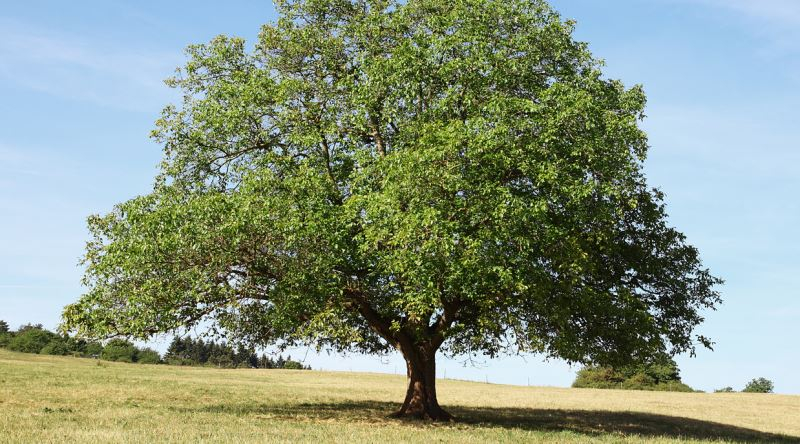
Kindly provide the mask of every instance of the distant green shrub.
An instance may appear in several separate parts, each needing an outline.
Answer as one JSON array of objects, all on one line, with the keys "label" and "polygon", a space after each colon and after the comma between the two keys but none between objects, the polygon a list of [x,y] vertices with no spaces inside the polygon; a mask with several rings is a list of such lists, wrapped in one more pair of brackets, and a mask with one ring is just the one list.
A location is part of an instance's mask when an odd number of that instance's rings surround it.
[{"label": "distant green shrub", "polygon": [[85,347],[83,352],[83,356],[88,357],[94,358],[98,358],[102,355],[103,349],[103,345],[97,342],[88,342]]},{"label": "distant green shrub", "polygon": [[40,350],[40,354],[55,355],[66,355],[72,352],[68,346],[65,340],[60,338],[52,340]]},{"label": "distant green shrub", "polygon": [[7,348],[14,351],[29,353],[40,353],[42,349],[52,341],[60,339],[58,335],[43,329],[39,326],[26,326],[22,328],[8,341]]},{"label": "distant green shrub", "polygon": [[290,360],[285,361],[283,367],[284,369],[297,370],[303,370],[304,366],[299,362]]},{"label": "distant green shrub", "polygon": [[121,339],[113,339],[106,344],[99,358],[110,361],[125,362],[131,363],[136,362],[137,354],[137,348],[131,343]]},{"label": "distant green shrub", "polygon": [[630,366],[617,369],[606,367],[594,366],[586,367],[580,370],[572,386],[578,388],[620,389],[631,390],[694,392],[693,388],[681,382],[677,364],[671,360],[656,363]]},{"label": "distant green shrub", "polygon": [[743,392],[748,393],[772,393],[774,389],[774,386],[773,382],[765,378],[761,377],[752,380],[747,384],[743,390]]},{"label": "distant green shrub", "polygon": [[623,374],[607,367],[585,367],[578,372],[572,387],[577,388],[597,388],[604,389],[619,388],[626,378]]},{"label": "distant green shrub", "polygon": [[717,389],[713,392],[718,393],[734,393],[735,391],[733,388],[728,386],[720,389]]},{"label": "distant green shrub", "polygon": [[0,348],[6,348],[13,337],[14,336],[10,333],[6,332],[4,333],[0,333]]},{"label": "distant green shrub", "polygon": [[138,351],[137,356],[137,362],[143,364],[157,364],[161,363],[161,358],[158,352],[154,350],[149,348],[145,348]]}]

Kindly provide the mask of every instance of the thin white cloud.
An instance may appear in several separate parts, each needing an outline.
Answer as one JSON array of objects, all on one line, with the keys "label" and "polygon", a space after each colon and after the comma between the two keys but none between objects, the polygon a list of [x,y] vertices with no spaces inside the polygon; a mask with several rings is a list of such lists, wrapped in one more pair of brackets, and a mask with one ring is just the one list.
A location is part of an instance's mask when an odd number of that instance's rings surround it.
[{"label": "thin white cloud", "polygon": [[674,2],[705,5],[719,11],[726,11],[743,19],[750,31],[770,41],[771,50],[780,53],[800,51],[800,0],[667,0]]},{"label": "thin white cloud", "polygon": [[793,83],[800,83],[800,26],[800,0],[661,0],[667,3],[693,5],[699,13],[708,14],[707,20],[721,21],[735,25],[755,38],[758,43],[758,56],[771,65]]},{"label": "thin white cloud", "polygon": [[796,0],[699,0],[700,2],[711,4],[715,6],[727,8],[744,14],[752,18],[789,25],[796,25],[800,24],[800,1]]},{"label": "thin white cloud", "polygon": [[37,28],[13,21],[0,20],[0,77],[16,86],[50,94],[69,99],[85,101],[121,109],[149,111],[158,110],[170,93],[162,82],[181,61],[182,54],[156,53],[128,48],[104,48],[75,36]]},{"label": "thin white cloud", "polygon": [[[43,176],[45,173],[35,166],[38,164],[31,153],[21,149],[8,146],[0,143],[0,172],[5,178],[9,175],[16,175]],[[5,182],[0,177],[0,185]],[[3,192],[0,192],[0,196],[2,196]]]},{"label": "thin white cloud", "polygon": [[[0,184],[6,179],[11,183],[18,183],[19,176],[31,176],[46,177],[54,179],[63,179],[71,175],[69,172],[78,169],[79,165],[62,152],[30,147],[14,146],[0,142]],[[4,195],[4,189],[0,187],[0,198]]]}]

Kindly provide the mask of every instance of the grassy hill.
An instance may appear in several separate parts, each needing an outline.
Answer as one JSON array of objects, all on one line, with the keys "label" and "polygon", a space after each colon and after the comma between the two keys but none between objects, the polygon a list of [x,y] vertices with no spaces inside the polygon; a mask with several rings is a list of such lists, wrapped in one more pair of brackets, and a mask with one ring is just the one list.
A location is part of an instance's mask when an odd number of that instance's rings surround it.
[{"label": "grassy hill", "polygon": [[800,442],[800,396],[745,394],[712,394],[520,387],[447,380],[439,382],[440,402],[460,419],[452,424],[430,424],[390,419],[385,416],[397,407],[405,391],[405,378],[393,375],[279,370],[234,370],[122,364],[87,359],[21,354],[0,350],[0,442],[150,442],[158,439],[173,442],[267,442],[271,441],[340,442],[568,442],[678,442],[689,441],[766,442]]}]

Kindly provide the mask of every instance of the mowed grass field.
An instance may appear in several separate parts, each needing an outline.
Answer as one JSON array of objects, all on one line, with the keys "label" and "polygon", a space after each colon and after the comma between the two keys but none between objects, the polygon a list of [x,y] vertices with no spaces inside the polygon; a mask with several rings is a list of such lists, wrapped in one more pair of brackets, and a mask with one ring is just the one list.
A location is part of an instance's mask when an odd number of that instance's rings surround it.
[{"label": "mowed grass field", "polygon": [[711,394],[519,387],[447,380],[438,381],[440,402],[460,419],[456,422],[439,425],[386,417],[399,405],[405,390],[405,377],[391,375],[306,371],[239,369],[233,370],[114,363],[87,359],[22,354],[0,350],[0,442],[336,442],[447,442],[468,443],[505,442],[751,442],[800,442],[800,396],[745,394]]}]

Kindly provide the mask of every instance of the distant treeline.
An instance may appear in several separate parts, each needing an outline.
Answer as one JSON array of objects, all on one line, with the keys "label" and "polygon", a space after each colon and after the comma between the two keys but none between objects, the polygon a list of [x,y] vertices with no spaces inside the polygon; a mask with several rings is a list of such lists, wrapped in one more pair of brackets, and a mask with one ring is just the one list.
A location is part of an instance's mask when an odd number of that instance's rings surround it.
[{"label": "distant treeline", "polygon": [[105,360],[131,363],[209,366],[225,368],[309,369],[301,363],[281,356],[272,359],[265,354],[259,356],[252,350],[239,345],[236,349],[225,343],[205,342],[200,339],[175,337],[163,359],[157,351],[150,348],[141,348],[124,339],[113,339],[104,343],[84,340],[57,334],[47,330],[40,324],[27,324],[12,332],[5,321],[0,320],[0,347],[19,352],[96,358]]},{"label": "distant treeline", "polygon": [[285,359],[280,355],[275,359],[269,357],[265,354],[257,355],[253,350],[249,350],[240,345],[236,349],[225,343],[218,343],[211,341],[205,342],[201,339],[175,337],[169,347],[164,357],[166,363],[174,365],[191,365],[210,366],[226,368],[255,368],[278,369],[310,369],[310,366],[304,366],[299,362],[291,360],[291,355]]},{"label": "distant treeline", "polygon": [[[578,372],[572,387],[577,388],[588,388],[663,391],[692,392],[700,392],[682,382],[679,369],[676,363],[673,359],[666,357],[653,363],[627,366],[619,368],[596,366],[585,367]],[[762,377],[751,380],[742,391],[748,393],[772,393],[775,387],[771,380]],[[718,393],[736,392],[732,387],[725,387],[714,391]]]}]

